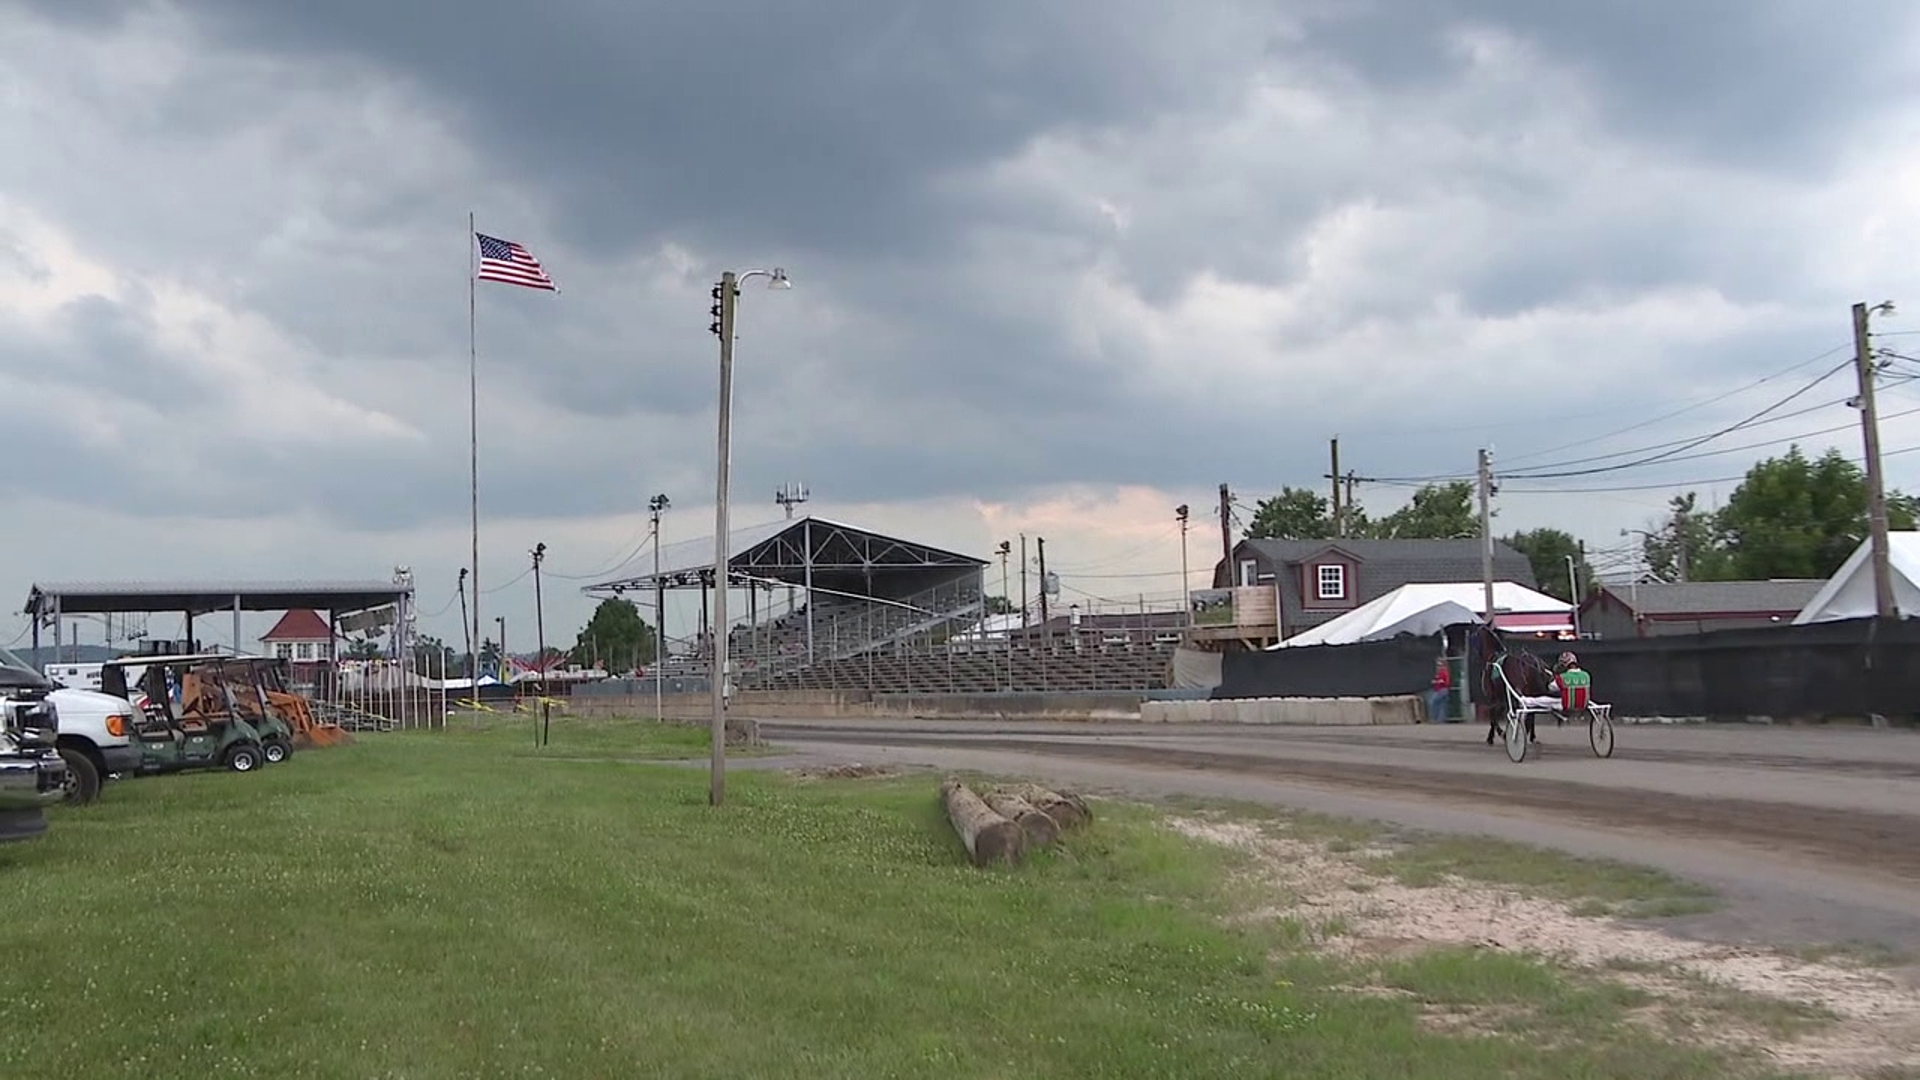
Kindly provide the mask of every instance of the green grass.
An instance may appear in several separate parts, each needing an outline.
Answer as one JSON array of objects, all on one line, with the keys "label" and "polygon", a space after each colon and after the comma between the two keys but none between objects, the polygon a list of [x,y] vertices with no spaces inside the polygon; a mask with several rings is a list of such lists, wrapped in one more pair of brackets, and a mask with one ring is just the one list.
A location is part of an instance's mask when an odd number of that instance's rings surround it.
[{"label": "green grass", "polygon": [[[1102,804],[1094,826],[1020,870],[968,868],[940,812],[931,776],[799,783],[772,774],[734,773],[725,808],[708,808],[703,771],[626,760],[703,751],[682,728],[556,721],[552,746],[536,753],[521,727],[364,736],[352,747],[308,752],[256,774],[202,773],[114,783],[94,807],[56,811],[46,838],[0,848],[0,887],[11,899],[0,932],[0,1076],[409,1078],[546,1076],[803,1077],[1703,1077],[1728,1075],[1726,1062],[1605,1023],[1569,1026],[1563,1039],[1434,1033],[1421,1018],[1434,1003],[1336,992],[1342,974],[1301,941],[1276,955],[1279,928],[1227,926],[1222,881],[1233,854],[1173,836],[1147,808]],[[1559,988],[1546,968],[1517,974],[1414,961],[1398,971],[1423,996],[1480,1006],[1503,995],[1572,1002],[1600,1017],[1627,1005]]]}]

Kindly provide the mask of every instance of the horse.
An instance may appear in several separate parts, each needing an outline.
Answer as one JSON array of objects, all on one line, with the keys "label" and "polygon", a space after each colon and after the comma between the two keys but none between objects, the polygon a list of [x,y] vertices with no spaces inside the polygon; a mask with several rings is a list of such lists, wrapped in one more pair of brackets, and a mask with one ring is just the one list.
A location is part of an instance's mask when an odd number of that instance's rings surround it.
[{"label": "horse", "polygon": [[[1524,650],[1509,651],[1500,634],[1489,625],[1475,626],[1474,636],[1486,661],[1481,676],[1481,688],[1488,708],[1490,724],[1486,742],[1490,746],[1503,729],[1509,706],[1508,693],[1495,676],[1496,667],[1518,694],[1531,697],[1551,696],[1553,676],[1546,663],[1537,656]],[[1526,722],[1528,742],[1536,741],[1533,716],[1527,715]]]}]

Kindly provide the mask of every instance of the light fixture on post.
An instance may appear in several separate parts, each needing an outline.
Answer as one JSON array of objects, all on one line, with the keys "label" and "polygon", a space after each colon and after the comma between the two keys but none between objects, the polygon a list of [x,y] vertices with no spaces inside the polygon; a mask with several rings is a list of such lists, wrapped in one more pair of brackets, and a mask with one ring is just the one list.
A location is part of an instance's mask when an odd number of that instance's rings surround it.
[{"label": "light fixture on post", "polygon": [[711,331],[720,338],[720,380],[718,409],[713,622],[712,627],[713,658],[711,672],[712,713],[710,720],[710,805],[720,806],[724,798],[726,711],[728,687],[727,593],[729,582],[729,510],[730,433],[734,327],[739,285],[756,277],[766,277],[768,289],[791,289],[791,282],[783,268],[775,268],[742,272],[726,271],[711,291],[713,299]]}]

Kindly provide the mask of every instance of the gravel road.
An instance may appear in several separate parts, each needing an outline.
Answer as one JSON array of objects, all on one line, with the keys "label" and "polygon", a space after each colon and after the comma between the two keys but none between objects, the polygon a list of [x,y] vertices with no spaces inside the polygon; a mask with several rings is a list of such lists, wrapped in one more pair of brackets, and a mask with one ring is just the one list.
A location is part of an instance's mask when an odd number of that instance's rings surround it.
[{"label": "gravel road", "polygon": [[1900,730],[1620,725],[1613,758],[1594,759],[1582,728],[1541,725],[1539,752],[1517,767],[1484,741],[1485,727],[1470,725],[1332,728],[956,721],[763,720],[764,737],[809,759],[960,769],[1027,775],[1091,789],[1149,796],[1184,795],[1255,802],[1450,832],[1484,835],[1662,868],[1714,887],[1729,900],[1724,911],[1663,923],[1668,930],[1714,940],[1765,943],[1872,942],[1920,957],[1920,733]]}]

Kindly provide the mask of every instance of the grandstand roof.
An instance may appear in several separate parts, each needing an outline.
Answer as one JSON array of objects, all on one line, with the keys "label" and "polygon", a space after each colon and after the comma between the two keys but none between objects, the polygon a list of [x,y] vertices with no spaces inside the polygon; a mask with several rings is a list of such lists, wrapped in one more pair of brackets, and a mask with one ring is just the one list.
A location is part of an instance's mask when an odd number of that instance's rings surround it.
[{"label": "grandstand roof", "polygon": [[280,611],[303,608],[345,613],[392,604],[409,594],[408,588],[390,581],[358,580],[350,581],[202,581],[178,582],[45,582],[32,584],[23,612],[32,615],[47,615],[57,608],[64,615],[190,611],[197,613],[231,610],[237,606],[244,611]]},{"label": "grandstand roof", "polygon": [[[729,577],[755,577],[788,580],[811,567],[815,574],[938,568],[971,569],[987,566],[986,560],[810,516],[745,527],[729,532]],[[668,587],[695,585],[712,576],[714,545],[712,535],[662,546],[658,571],[586,586],[583,591],[592,593],[654,588],[656,581]]]}]

